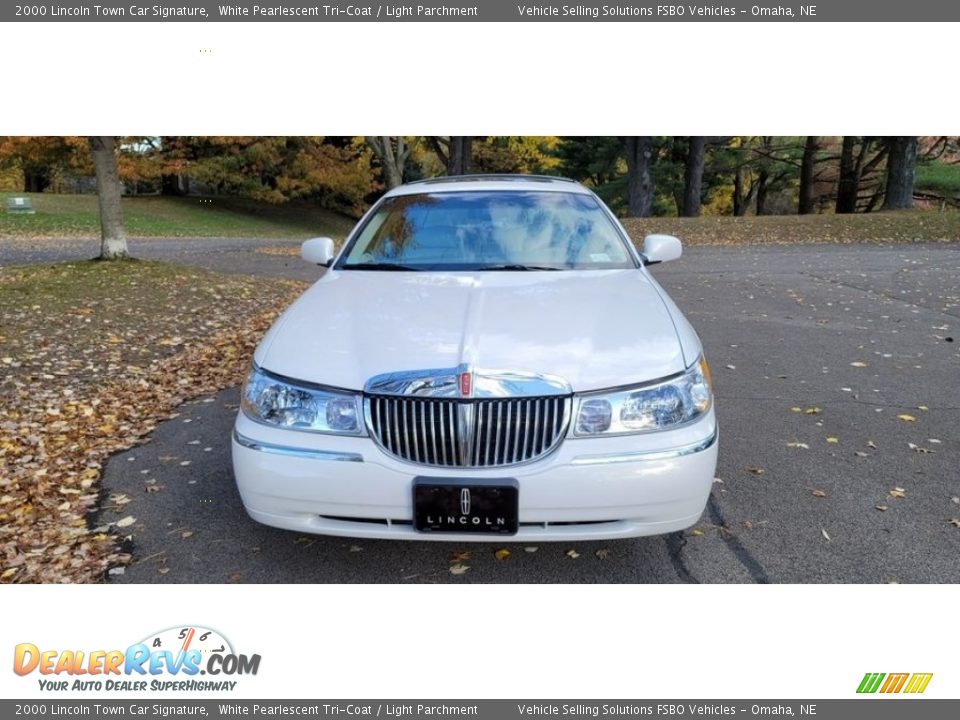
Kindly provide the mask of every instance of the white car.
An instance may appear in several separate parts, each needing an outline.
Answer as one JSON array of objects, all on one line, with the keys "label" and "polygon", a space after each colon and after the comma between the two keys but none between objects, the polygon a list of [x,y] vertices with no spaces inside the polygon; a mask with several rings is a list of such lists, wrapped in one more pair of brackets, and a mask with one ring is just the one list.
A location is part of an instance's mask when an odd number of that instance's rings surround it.
[{"label": "white car", "polygon": [[330,238],[305,241],[302,257],[329,270],[282,315],[257,348],[233,433],[232,454],[237,484],[248,514],[260,523],[301,532],[353,537],[467,541],[561,541],[623,538],[673,532],[693,525],[703,513],[714,478],[719,439],[709,369],[697,334],[645,266],[681,257],[680,241],[670,236],[648,235],[639,254],[613,214],[590,190],[570,180],[531,176],[471,176],[420,181],[391,190],[364,215],[337,256]]}]

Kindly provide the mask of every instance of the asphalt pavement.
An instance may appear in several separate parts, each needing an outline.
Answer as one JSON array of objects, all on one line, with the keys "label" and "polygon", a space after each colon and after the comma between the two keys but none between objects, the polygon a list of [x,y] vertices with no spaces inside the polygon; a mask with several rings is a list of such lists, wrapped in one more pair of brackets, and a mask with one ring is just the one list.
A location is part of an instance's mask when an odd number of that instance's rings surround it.
[{"label": "asphalt pavement", "polygon": [[[654,273],[700,333],[713,369],[721,434],[718,476],[705,514],[695,528],[667,536],[621,541],[542,545],[373,541],[311,536],[263,527],[246,517],[233,482],[228,442],[237,407],[236,388],[184,404],[178,417],[160,425],[148,444],[114,456],[105,469],[103,520],[116,520],[108,496],[121,493],[132,499],[120,512],[137,517],[129,542],[136,560],[112,582],[292,582],[486,582],[877,583],[960,582],[960,528],[950,522],[960,516],[960,289],[960,244],[840,245],[688,248],[681,260],[654,268]],[[293,257],[253,252],[258,245],[282,245],[276,241],[135,241],[134,253],[223,270],[312,279],[318,271]],[[27,257],[0,250],[0,262],[53,261],[65,256]],[[470,568],[459,576],[449,572],[454,561]],[[493,553],[503,547],[511,554],[500,560]]]}]

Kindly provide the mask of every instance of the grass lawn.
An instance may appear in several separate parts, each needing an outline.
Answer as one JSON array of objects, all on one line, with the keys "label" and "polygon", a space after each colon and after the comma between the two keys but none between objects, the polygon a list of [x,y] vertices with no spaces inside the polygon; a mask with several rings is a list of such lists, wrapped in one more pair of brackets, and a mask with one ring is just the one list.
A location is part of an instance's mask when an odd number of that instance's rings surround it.
[{"label": "grass lawn", "polygon": [[925,191],[944,196],[960,198],[960,164],[939,163],[919,163],[916,169],[915,186],[918,191]]},{"label": "grass lawn", "polygon": [[930,209],[847,215],[824,214],[820,215],[676,218],[627,218],[623,223],[634,242],[640,245],[645,234],[654,233],[674,234],[688,245],[715,245],[821,243],[924,242],[960,241],[960,212],[953,210],[942,212]]},{"label": "grass lawn", "polygon": [[[286,280],[219,274],[155,261],[86,262],[6,268],[0,275],[0,582],[93,582],[130,559],[119,543],[121,537],[137,535],[136,519],[124,511],[125,497],[100,497],[100,469],[109,455],[137,444],[184,400],[238,384],[249,370],[253,347],[279,313],[305,286]],[[144,493],[164,491],[144,476]],[[90,524],[91,514],[99,511],[98,528]]]},{"label": "grass lawn", "polygon": [[[353,220],[337,213],[304,203],[290,203],[277,206],[236,198],[183,198],[152,196],[148,197],[127,197],[123,199],[124,219],[130,237],[243,237],[297,239],[326,235],[341,240],[354,224]],[[99,237],[99,216],[96,195],[65,195],[0,192],[0,238],[46,238]],[[32,215],[13,215],[5,213],[6,199],[13,196],[30,198],[36,213]]]},{"label": "grass lawn", "polygon": [[[688,244],[748,244],[949,241],[960,241],[960,211],[951,208],[942,213],[935,209],[848,215],[777,216],[627,219],[623,222],[636,242],[649,232],[672,233]],[[275,239],[299,239],[327,234],[340,242],[354,225],[354,219],[300,202],[276,206],[235,198],[173,198],[159,197],[124,198],[125,222],[131,237],[227,237]],[[0,215],[0,240],[65,239],[73,237],[99,238],[99,222],[96,197],[92,195],[28,194],[37,213],[33,215]],[[943,189],[960,180],[953,175],[954,166],[934,166],[946,170],[946,175],[935,178]],[[14,193],[0,193],[2,207]]]}]

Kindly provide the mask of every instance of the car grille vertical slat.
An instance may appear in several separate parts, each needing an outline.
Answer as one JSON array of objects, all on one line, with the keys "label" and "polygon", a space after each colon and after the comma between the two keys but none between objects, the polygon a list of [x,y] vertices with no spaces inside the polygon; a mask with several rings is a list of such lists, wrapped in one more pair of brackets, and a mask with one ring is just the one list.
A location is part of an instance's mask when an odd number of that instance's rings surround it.
[{"label": "car grille vertical slat", "polygon": [[[527,398],[465,399],[429,398],[381,395],[370,395],[368,421],[372,436],[386,452],[403,460],[423,465],[439,467],[498,467],[527,462],[542,457],[557,447],[566,433],[572,401],[570,396],[551,396]],[[468,407],[472,405],[473,423],[471,428],[473,447],[469,457],[462,457],[461,415]]]}]

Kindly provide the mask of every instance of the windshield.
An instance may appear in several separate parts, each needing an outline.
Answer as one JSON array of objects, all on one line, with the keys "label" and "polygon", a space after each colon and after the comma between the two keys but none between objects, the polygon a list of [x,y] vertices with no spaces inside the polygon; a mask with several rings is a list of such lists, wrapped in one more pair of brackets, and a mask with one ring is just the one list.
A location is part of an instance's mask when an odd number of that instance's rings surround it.
[{"label": "windshield", "polygon": [[344,269],[387,270],[570,270],[631,268],[636,266],[621,234],[611,218],[592,195],[564,192],[508,191],[464,191],[395,196],[384,201],[352,241],[338,267]]}]

